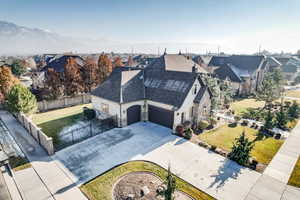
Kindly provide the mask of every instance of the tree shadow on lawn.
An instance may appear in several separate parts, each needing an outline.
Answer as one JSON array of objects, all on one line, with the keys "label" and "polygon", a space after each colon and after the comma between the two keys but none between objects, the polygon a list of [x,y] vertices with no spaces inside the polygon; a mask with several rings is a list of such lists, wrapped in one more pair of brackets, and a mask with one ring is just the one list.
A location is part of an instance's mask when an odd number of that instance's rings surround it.
[{"label": "tree shadow on lawn", "polygon": [[218,172],[218,174],[212,175],[210,176],[215,178],[215,180],[210,184],[209,188],[216,186],[217,190],[218,189],[224,186],[226,182],[230,180],[231,179],[237,179],[239,175],[242,168],[245,168],[232,161],[228,159],[223,160],[225,161],[220,161],[223,162],[223,165],[219,167]]}]

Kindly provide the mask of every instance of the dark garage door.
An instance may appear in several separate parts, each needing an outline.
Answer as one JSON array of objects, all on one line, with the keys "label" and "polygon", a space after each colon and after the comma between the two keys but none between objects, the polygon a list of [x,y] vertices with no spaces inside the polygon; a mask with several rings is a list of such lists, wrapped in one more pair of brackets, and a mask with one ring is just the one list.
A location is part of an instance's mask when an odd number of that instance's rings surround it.
[{"label": "dark garage door", "polygon": [[172,111],[171,111],[157,107],[149,105],[148,109],[149,117],[149,121],[155,123],[165,126],[172,129],[173,127],[174,116],[174,112]]},{"label": "dark garage door", "polygon": [[139,105],[135,105],[130,107],[127,109],[127,125],[129,125],[133,123],[137,122],[141,120],[141,106]]}]

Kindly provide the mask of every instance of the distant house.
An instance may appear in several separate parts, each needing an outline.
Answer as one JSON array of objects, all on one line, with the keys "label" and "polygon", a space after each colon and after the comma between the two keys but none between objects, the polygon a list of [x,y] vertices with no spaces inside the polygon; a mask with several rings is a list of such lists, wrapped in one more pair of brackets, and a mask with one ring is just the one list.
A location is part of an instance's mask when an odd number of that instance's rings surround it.
[{"label": "distant house", "polygon": [[211,72],[219,78],[223,80],[227,80],[231,81],[233,87],[238,95],[246,94],[250,94],[257,90],[261,84],[263,80],[264,75],[269,69],[269,64],[266,57],[264,56],[237,55],[233,55],[231,56],[213,56],[208,64],[208,68],[211,68]]},{"label": "distant house", "polygon": [[298,74],[300,66],[300,62],[297,58],[291,57],[276,57],[276,61],[277,59],[281,64],[281,66],[280,66],[283,73],[285,79],[289,81],[293,81],[296,77]]},{"label": "distant house", "polygon": [[176,126],[188,121],[196,125],[199,120],[207,118],[210,112],[211,94],[207,87],[201,79],[198,72],[201,71],[193,61],[182,55],[169,55],[165,54],[160,57],[155,59],[152,63],[143,69],[133,69],[128,67],[116,68],[108,78],[101,85],[91,92],[92,98],[92,103],[94,108],[97,112],[98,117],[110,115],[111,116],[116,116],[118,126],[122,127],[140,121],[150,121],[170,128],[174,130]]}]

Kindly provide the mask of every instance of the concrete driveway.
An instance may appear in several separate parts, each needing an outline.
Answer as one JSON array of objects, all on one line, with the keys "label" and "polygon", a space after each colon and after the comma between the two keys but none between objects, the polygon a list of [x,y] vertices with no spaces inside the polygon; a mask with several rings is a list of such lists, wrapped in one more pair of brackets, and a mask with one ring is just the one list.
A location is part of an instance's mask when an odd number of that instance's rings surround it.
[{"label": "concrete driveway", "polygon": [[166,168],[170,162],[173,173],[218,199],[226,199],[230,200],[235,199],[244,199],[261,175],[256,172],[240,166],[233,162],[194,144],[171,134],[171,130],[167,128],[151,123],[140,122],[121,129],[117,128],[57,152],[54,157],[66,171],[67,173],[71,173],[77,184],[83,183],[93,178],[117,165],[130,160],[148,160],[156,163]]}]

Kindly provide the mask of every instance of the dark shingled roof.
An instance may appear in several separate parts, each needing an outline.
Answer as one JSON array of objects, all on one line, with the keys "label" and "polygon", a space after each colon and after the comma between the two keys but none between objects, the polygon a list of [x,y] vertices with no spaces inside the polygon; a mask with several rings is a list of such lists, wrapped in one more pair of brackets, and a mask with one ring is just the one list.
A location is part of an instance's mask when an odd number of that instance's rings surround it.
[{"label": "dark shingled roof", "polygon": [[280,65],[285,65],[289,62],[290,58],[286,57],[276,57],[276,61],[277,60],[282,64]]},{"label": "dark shingled roof", "polygon": [[76,62],[77,62],[79,66],[83,66],[84,61],[80,56],[74,55],[64,55],[51,61],[41,70],[44,71],[48,71],[49,68],[53,68],[56,72],[60,72],[60,73],[64,72],[64,66],[66,65],[68,57],[69,58],[74,58]]},{"label": "dark shingled roof", "polygon": [[195,103],[200,103],[201,100],[206,91],[207,89],[208,91],[208,87],[206,86],[202,86],[204,87],[201,87],[197,94],[196,98],[194,100]]},{"label": "dark shingled roof", "polygon": [[282,67],[282,71],[286,73],[296,73],[297,71],[297,66],[292,64],[287,64],[289,65],[283,65]]},{"label": "dark shingled roof", "polygon": [[140,70],[123,70],[119,68],[116,68],[111,74],[101,85],[91,92],[92,95],[98,96],[115,102],[122,103],[130,102],[143,99],[144,95],[143,87],[143,83],[141,78],[142,74]]},{"label": "dark shingled roof", "polygon": [[[112,73],[107,80],[102,83],[101,85],[91,92],[91,94],[99,97],[113,101],[119,103],[123,103],[135,101],[144,99],[144,94],[146,99],[170,105],[177,107],[181,106],[194,83],[198,77],[196,73],[183,72],[171,71],[163,71],[159,72],[150,70],[145,70],[143,74],[143,70],[125,70],[115,69]],[[145,77],[145,80],[142,79]]]},{"label": "dark shingled roof", "polygon": [[253,73],[256,69],[258,69],[262,62],[265,58],[265,56],[259,56],[241,55],[234,55],[230,56],[213,56],[209,64],[209,66],[222,66],[225,64],[230,64],[234,66],[239,69],[243,70],[247,70],[249,73]]},{"label": "dark shingled roof", "polygon": [[235,82],[242,82],[241,76],[240,78],[227,64],[222,65],[224,66],[219,67],[214,70],[214,74],[216,74],[218,78],[222,80],[226,80],[227,77],[230,81]]}]

